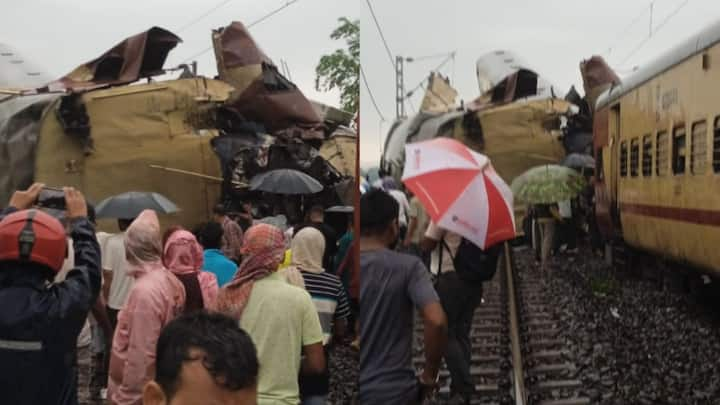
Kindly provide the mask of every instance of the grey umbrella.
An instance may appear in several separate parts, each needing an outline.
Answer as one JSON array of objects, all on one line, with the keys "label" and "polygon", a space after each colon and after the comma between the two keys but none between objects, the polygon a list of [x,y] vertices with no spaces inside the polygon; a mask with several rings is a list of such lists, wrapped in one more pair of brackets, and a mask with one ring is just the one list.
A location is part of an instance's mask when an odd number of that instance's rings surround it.
[{"label": "grey umbrella", "polygon": [[593,157],[589,155],[576,153],[571,153],[564,158],[561,164],[564,166],[572,168],[595,168],[595,161]]},{"label": "grey umbrella", "polygon": [[279,194],[313,194],[323,190],[322,184],[310,176],[302,172],[291,169],[276,169],[259,174],[253,177],[250,182],[250,189]]},{"label": "grey umbrella", "polygon": [[124,193],[110,197],[100,202],[96,208],[96,214],[98,218],[116,218],[131,219],[136,218],[144,209],[150,209],[162,214],[167,214],[179,211],[179,208],[171,201],[162,195],[154,192],[138,192],[134,191]]}]

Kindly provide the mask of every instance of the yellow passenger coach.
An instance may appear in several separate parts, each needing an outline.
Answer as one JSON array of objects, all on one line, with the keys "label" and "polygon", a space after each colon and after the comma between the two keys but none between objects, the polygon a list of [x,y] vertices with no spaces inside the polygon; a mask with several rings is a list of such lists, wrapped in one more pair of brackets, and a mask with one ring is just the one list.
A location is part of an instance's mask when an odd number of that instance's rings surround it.
[{"label": "yellow passenger coach", "polygon": [[599,227],[607,239],[622,239],[627,245],[703,270],[716,276],[720,275],[720,20],[671,50],[600,96],[596,105],[593,134],[597,176],[595,180],[596,214]]}]

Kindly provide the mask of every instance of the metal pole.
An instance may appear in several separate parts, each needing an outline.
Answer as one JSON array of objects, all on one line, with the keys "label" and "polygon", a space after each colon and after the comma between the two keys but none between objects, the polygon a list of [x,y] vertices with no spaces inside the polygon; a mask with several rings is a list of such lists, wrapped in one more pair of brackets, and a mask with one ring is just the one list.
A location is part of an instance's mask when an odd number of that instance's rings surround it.
[{"label": "metal pole", "polygon": [[649,29],[649,37],[651,37],[653,32],[653,14],[654,2],[653,0],[650,4],[650,10]]},{"label": "metal pole", "polygon": [[396,118],[405,117],[405,110],[404,106],[405,96],[404,86],[403,57],[399,56],[396,56],[396,61],[395,65],[396,69]]}]

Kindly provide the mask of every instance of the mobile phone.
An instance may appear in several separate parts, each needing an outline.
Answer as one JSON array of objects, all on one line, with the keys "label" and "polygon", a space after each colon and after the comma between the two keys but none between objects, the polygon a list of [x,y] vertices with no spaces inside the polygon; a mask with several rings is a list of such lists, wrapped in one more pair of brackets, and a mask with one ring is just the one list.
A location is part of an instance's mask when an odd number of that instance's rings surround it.
[{"label": "mobile phone", "polygon": [[64,191],[61,189],[50,187],[45,187],[39,192],[38,198],[36,202],[36,206],[43,208],[52,209],[61,211],[65,211],[66,208],[65,195]]}]

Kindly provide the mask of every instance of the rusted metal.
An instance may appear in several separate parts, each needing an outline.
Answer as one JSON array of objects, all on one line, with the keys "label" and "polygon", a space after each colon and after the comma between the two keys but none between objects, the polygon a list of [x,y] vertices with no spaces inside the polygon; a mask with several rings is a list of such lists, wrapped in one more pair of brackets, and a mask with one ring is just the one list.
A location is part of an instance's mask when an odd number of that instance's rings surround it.
[{"label": "rusted metal", "polygon": [[47,90],[67,89],[75,91],[91,89],[99,86],[129,84],[142,78],[164,73],[163,66],[169,52],[182,40],[177,36],[169,31],[159,27],[154,27],[148,30],[125,39],[97,58],[82,64],[66,75],[48,85]]},{"label": "rusted metal", "polygon": [[504,242],[505,264],[505,271],[507,279],[508,313],[510,324],[510,333],[512,360],[513,390],[513,396],[516,405],[524,405],[528,402],[525,387],[525,380],[520,342],[520,332],[518,306],[513,276],[513,272],[510,248],[508,242]]}]

